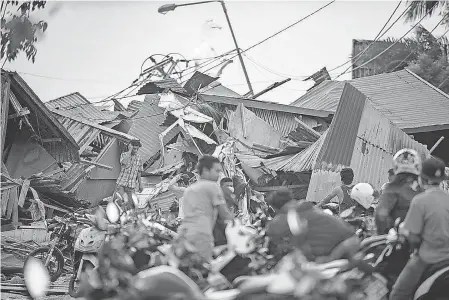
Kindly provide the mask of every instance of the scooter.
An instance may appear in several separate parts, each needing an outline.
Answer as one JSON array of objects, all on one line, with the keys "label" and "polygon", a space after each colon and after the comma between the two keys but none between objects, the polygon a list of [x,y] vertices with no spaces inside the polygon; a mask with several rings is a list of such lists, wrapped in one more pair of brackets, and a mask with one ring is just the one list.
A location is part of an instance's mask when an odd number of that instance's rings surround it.
[{"label": "scooter", "polygon": [[75,242],[73,260],[73,273],[69,282],[69,293],[71,297],[78,298],[80,294],[78,289],[78,285],[84,273],[88,272],[97,268],[99,264],[97,254],[100,249],[108,238],[109,235],[116,232],[119,226],[113,224],[103,215],[98,210],[96,215],[86,215],[86,218],[91,222],[92,226],[82,230]]},{"label": "scooter", "polygon": [[[395,222],[395,226],[391,229],[387,235],[375,236],[365,239],[362,243],[363,252],[368,253],[373,250],[379,249],[379,247],[383,247],[383,249],[378,257],[373,264],[377,272],[385,278],[387,282],[388,289],[390,289],[404,267],[408,260],[409,250],[406,237],[402,229],[402,225],[399,218]],[[419,286],[414,295],[413,300],[440,300],[447,299],[448,295],[449,277],[449,259],[437,264],[430,266],[426,271],[422,278]]]}]

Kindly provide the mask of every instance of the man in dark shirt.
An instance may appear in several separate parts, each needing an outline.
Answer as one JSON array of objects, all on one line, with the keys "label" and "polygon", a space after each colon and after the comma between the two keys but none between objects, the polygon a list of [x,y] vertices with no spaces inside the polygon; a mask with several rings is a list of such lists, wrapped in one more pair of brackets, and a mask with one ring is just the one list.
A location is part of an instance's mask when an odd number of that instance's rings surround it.
[{"label": "man in dark shirt", "polygon": [[[300,249],[308,259],[320,262],[325,262],[345,257],[349,258],[358,251],[359,241],[355,235],[352,227],[339,218],[329,215],[314,207],[313,203],[304,201],[299,202],[292,199],[291,192],[287,189],[283,189],[275,193],[268,198],[268,204],[276,211],[276,215],[272,221],[267,225],[267,234],[275,240],[288,236],[292,237],[292,245]],[[288,223],[287,214],[290,209],[296,210],[298,217],[307,222],[307,230],[299,236],[293,236]]]}]

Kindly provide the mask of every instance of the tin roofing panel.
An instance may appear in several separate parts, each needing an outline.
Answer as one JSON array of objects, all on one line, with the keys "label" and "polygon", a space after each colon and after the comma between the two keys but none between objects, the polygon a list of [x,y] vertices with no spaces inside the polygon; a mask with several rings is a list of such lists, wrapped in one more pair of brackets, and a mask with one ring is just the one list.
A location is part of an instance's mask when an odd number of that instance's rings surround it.
[{"label": "tin roofing panel", "polygon": [[163,79],[155,81],[151,81],[142,86],[137,93],[137,95],[152,94],[156,94],[161,93],[168,89],[169,90],[173,92],[184,94],[187,94],[187,92],[175,79],[171,78],[166,78],[168,79]]},{"label": "tin roofing panel", "polygon": [[52,110],[59,109],[64,110],[74,116],[78,116],[95,123],[99,124],[111,121],[115,119],[119,116],[120,112],[114,111],[103,111],[96,107],[83,96],[80,93],[76,92],[71,94],[57,98],[58,99],[51,100],[45,103],[48,108]]},{"label": "tin roofing panel", "polygon": [[[168,128],[160,125],[164,122],[166,116],[163,109],[158,106],[159,99],[158,95],[152,94],[154,95],[146,95],[142,106],[136,116],[133,117],[132,121],[132,125],[128,133],[133,136],[139,138],[142,144],[142,148],[140,149],[140,153],[145,161],[146,161],[161,149],[161,145],[159,135]],[[164,139],[165,143],[171,140],[180,131],[176,127],[174,130],[170,131]]]},{"label": "tin roofing panel", "polygon": [[417,150],[424,159],[430,155],[427,148],[413,139],[395,125],[369,102],[366,96],[350,84],[346,83],[341,101],[317,159],[314,168],[307,198],[309,200],[321,200],[340,182],[338,172],[345,167],[351,167],[355,172],[354,182],[370,182],[376,189],[387,180],[387,171],[391,168],[393,155],[402,148],[411,148]]},{"label": "tin roofing panel", "polygon": [[[409,70],[402,70],[397,72],[387,73],[355,79],[347,82],[361,92],[371,101],[373,106],[400,128],[407,132],[417,132],[435,129],[449,128],[449,96],[440,90],[436,88]],[[343,82],[335,82],[332,84],[328,82],[324,82],[313,90],[292,103],[293,105],[310,109],[326,110],[331,110],[335,111],[342,97],[343,87]]]}]

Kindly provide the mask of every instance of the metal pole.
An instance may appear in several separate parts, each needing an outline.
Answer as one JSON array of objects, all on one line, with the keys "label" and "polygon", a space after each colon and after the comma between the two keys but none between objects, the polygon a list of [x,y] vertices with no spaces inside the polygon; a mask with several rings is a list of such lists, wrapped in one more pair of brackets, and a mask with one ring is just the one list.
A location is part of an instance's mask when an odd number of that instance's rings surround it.
[{"label": "metal pole", "polygon": [[251,84],[245,65],[241,54],[241,50],[238,45],[229,17],[227,11],[224,1],[219,1],[221,4],[225,15],[227,20],[228,25],[230,29],[235,46],[236,47],[239,58],[245,77],[249,90],[252,96],[254,93]]}]

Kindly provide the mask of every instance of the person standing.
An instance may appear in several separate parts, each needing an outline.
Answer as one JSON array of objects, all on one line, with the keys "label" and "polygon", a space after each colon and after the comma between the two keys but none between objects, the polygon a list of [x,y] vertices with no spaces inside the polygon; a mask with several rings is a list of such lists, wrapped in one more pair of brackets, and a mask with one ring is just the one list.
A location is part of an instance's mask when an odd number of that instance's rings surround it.
[{"label": "person standing", "polygon": [[218,216],[226,222],[232,220],[233,218],[227,207],[225,199],[222,190],[217,182],[222,170],[220,162],[217,158],[209,155],[205,155],[198,160],[197,170],[200,176],[199,180],[191,185],[184,191],[183,198],[183,209],[184,217],[181,225],[178,230],[178,233],[183,234],[188,241],[194,245],[200,255],[208,261],[212,260],[214,241],[213,230]]},{"label": "person standing", "polygon": [[412,299],[424,272],[431,265],[449,260],[449,193],[440,188],[440,183],[446,179],[444,162],[440,159],[432,157],[423,162],[420,177],[420,181],[424,188],[424,192],[414,197],[412,201],[404,222],[404,229],[411,247],[418,250],[412,256],[398,278],[394,286],[390,295],[390,300],[405,300]]},{"label": "person standing", "polygon": [[132,195],[136,190],[140,192],[142,191],[143,187],[141,180],[141,174],[143,170],[143,161],[141,157],[138,153],[141,146],[140,140],[134,140],[130,142],[129,151],[122,154],[120,158],[121,169],[116,183],[117,185],[117,190],[123,198],[126,193],[128,202],[127,203],[128,209],[133,209],[135,206],[132,197]]},{"label": "person standing", "polygon": [[341,170],[340,175],[342,184],[334,188],[331,193],[327,196],[319,203],[318,203],[317,207],[321,207],[326,204],[330,202],[333,198],[337,197],[338,202],[339,206],[339,212],[342,212],[347,209],[353,206],[358,206],[358,203],[352,199],[350,195],[351,191],[354,186],[353,184],[354,174],[353,170],[350,168],[345,168]]},{"label": "person standing", "polygon": [[178,220],[182,220],[184,216],[183,209],[183,197],[185,190],[186,190],[189,183],[189,179],[188,175],[180,173],[171,179],[168,186],[168,190],[174,193],[178,201],[178,209],[179,207],[178,216]]}]

